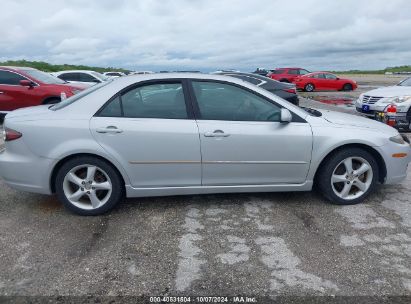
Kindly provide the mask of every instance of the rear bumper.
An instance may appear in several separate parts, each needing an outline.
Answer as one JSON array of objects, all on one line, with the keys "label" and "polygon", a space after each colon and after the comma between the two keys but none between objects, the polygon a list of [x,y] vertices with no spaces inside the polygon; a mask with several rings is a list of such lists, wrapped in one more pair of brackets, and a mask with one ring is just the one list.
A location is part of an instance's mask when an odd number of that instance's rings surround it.
[{"label": "rear bumper", "polygon": [[14,153],[12,154],[7,152],[7,149],[0,151],[0,178],[2,178],[6,184],[15,189],[30,192],[45,194],[51,194],[49,179],[49,169],[53,165],[53,160],[45,158],[41,158],[29,153],[28,156]]}]

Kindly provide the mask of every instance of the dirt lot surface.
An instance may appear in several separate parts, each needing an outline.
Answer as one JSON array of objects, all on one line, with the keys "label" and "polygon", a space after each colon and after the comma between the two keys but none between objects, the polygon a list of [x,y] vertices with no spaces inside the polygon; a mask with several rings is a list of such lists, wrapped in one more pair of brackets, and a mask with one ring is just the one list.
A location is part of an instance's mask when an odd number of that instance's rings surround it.
[{"label": "dirt lot surface", "polygon": [[[65,302],[56,295],[87,295],[108,296],[109,301],[116,299],[111,297],[130,295],[134,296],[201,295],[205,296],[246,295],[268,300],[261,297],[290,296],[333,296],[323,303],[338,299],[343,303],[383,302],[366,296],[411,296],[411,168],[408,168],[409,178],[399,185],[382,187],[363,204],[352,206],[337,206],[329,204],[316,193],[236,194],[129,199],[107,215],[95,217],[79,217],[65,210],[54,196],[30,194],[12,190],[0,181],[0,296],[20,295],[54,296],[50,302]],[[345,109],[303,99],[304,105],[322,108]],[[400,302],[405,303],[411,298],[390,298],[386,303]],[[308,303],[306,298],[284,298],[299,303]],[[16,298],[0,298],[11,303]],[[315,298],[313,303],[325,298]]]}]

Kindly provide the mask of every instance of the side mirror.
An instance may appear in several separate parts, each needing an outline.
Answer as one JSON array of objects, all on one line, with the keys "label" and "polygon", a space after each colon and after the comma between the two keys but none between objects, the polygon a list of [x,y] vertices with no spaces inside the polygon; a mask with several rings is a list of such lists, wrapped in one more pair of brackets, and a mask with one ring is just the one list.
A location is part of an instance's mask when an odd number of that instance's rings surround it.
[{"label": "side mirror", "polygon": [[92,82],[97,83],[101,83],[101,81],[97,79],[93,79]]},{"label": "side mirror", "polygon": [[33,85],[33,83],[31,81],[27,80],[20,80],[20,82],[19,82],[21,86],[23,86],[32,87]]},{"label": "side mirror", "polygon": [[288,123],[292,122],[292,116],[291,112],[287,109],[286,108],[282,108],[281,111],[280,116],[281,114],[280,118],[280,122],[283,123]]},{"label": "side mirror", "polygon": [[340,80],[339,76],[338,78],[337,76],[336,80]]}]

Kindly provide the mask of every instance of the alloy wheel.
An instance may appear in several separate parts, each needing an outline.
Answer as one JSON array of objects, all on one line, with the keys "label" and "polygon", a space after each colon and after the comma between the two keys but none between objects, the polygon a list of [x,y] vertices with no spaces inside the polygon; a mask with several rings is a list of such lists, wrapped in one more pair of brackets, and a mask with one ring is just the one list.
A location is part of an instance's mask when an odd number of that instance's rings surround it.
[{"label": "alloy wheel", "polygon": [[337,165],[331,176],[331,185],[334,192],[337,196],[345,200],[352,200],[360,197],[368,191],[373,181],[373,171],[369,162],[361,157],[348,157]]},{"label": "alloy wheel", "polygon": [[84,210],[93,210],[102,207],[109,200],[112,193],[112,184],[111,180],[106,172],[97,166],[85,164],[73,168],[64,176],[63,187],[64,194],[69,202],[75,206]]}]

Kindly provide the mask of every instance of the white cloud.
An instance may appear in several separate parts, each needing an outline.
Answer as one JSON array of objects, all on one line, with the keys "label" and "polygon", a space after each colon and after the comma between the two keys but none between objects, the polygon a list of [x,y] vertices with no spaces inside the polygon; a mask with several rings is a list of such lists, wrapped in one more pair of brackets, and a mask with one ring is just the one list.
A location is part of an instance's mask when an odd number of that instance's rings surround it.
[{"label": "white cloud", "polygon": [[273,67],[289,65],[317,69],[379,68],[411,63],[411,19],[408,13],[411,8],[411,2],[404,0],[393,0],[388,3],[382,0],[356,0],[334,1],[321,0],[289,1],[262,0],[258,1],[223,0],[151,0],[129,1],[91,0],[87,1],[5,0],[2,4],[2,17],[0,21],[0,56],[1,60],[22,58],[40,60],[56,63],[75,63],[110,66],[118,66],[136,69],[196,69],[211,70],[219,68],[234,68],[250,70],[258,66]]}]

